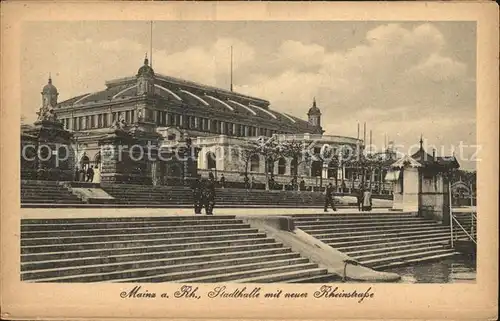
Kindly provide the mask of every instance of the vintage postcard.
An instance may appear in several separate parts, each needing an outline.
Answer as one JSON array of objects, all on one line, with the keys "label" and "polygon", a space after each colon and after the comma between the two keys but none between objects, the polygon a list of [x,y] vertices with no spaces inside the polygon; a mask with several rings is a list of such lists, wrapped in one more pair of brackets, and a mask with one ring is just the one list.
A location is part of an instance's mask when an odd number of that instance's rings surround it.
[{"label": "vintage postcard", "polygon": [[1,171],[1,209],[2,237],[1,312],[4,319],[68,319],[72,318],[257,319],[497,319],[498,254],[498,15],[495,3],[264,3],[9,2],[2,4]]}]

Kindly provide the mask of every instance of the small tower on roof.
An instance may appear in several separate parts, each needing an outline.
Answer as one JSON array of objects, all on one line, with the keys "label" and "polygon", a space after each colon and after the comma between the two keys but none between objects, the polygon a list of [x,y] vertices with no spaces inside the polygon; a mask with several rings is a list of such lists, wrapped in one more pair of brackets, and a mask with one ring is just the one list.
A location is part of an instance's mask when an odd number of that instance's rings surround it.
[{"label": "small tower on roof", "polygon": [[322,116],[320,109],[317,107],[316,100],[314,97],[312,107],[310,108],[307,114],[308,116],[308,121],[310,125],[321,128],[321,114]]},{"label": "small tower on roof", "polygon": [[137,78],[137,95],[146,95],[154,93],[154,70],[149,65],[148,57],[146,52],[143,66],[140,67],[136,76]]},{"label": "small tower on roof", "polygon": [[57,103],[58,92],[57,89],[52,83],[51,75],[49,74],[48,82],[43,88],[41,93],[42,97],[42,108],[44,109],[48,109],[56,107]]}]

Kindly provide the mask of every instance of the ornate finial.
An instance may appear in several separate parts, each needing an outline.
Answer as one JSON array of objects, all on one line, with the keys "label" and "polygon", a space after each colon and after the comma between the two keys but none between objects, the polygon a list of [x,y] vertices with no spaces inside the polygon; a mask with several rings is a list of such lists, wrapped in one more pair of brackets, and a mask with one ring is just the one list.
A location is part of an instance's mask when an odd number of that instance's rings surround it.
[{"label": "ornate finial", "polygon": [[52,84],[51,72],[49,72],[49,76],[48,81],[49,84]]},{"label": "ornate finial", "polygon": [[423,136],[421,133],[420,142],[420,149],[423,149]]},{"label": "ornate finial", "polygon": [[316,107],[316,100],[314,96],[313,99],[313,107]]},{"label": "ornate finial", "polygon": [[148,65],[149,61],[148,60],[147,51],[145,54],[144,65]]}]

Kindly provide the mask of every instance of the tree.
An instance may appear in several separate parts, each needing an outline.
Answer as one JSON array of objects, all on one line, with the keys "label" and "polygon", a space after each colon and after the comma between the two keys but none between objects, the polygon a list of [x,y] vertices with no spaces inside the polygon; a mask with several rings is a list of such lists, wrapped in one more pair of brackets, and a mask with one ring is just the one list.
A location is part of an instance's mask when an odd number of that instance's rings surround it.
[{"label": "tree", "polygon": [[259,155],[259,152],[257,150],[259,146],[252,141],[247,141],[244,145],[240,145],[237,149],[231,149],[231,152],[234,157],[237,157],[244,167],[244,173],[245,177],[248,177],[248,168],[252,158],[255,155]]},{"label": "tree", "polygon": [[298,175],[298,169],[301,164],[310,162],[311,158],[307,152],[307,147],[305,141],[298,141],[294,139],[292,140],[286,140],[279,142],[281,146],[283,156],[291,159],[291,160],[295,165],[291,173],[295,179]]},{"label": "tree", "polygon": [[[269,188],[269,174],[268,169],[271,164],[273,168],[275,163],[283,155],[281,146],[278,143],[276,139],[272,138],[268,139],[262,137],[260,138],[247,141],[237,149],[232,151],[232,155],[239,157],[240,161],[244,164],[245,172],[245,176],[248,176],[248,167],[250,163],[253,156],[258,155],[264,158],[265,162],[265,173],[266,181],[265,183],[267,191]],[[271,177],[275,174],[271,171]]]},{"label": "tree", "polygon": [[275,135],[269,139],[262,137],[252,142],[256,145],[256,152],[263,157],[265,161],[266,190],[269,190],[270,186],[269,185],[269,168],[271,168],[271,178],[274,177],[274,165],[283,155],[283,148],[277,140]]}]

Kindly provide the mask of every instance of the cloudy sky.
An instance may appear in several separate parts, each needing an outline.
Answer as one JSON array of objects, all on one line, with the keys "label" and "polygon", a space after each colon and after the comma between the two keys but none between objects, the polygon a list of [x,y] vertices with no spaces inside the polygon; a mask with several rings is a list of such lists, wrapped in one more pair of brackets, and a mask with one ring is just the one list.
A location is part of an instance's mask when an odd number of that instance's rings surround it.
[{"label": "cloudy sky", "polygon": [[[417,143],[422,132],[427,144],[437,146],[437,154],[451,154],[451,147],[464,143],[462,167],[471,169],[476,165],[469,160],[475,152],[476,128],[476,25],[470,22],[285,22],[155,22],[153,36],[153,66],[156,72],[229,89],[230,46],[233,46],[234,91],[270,100],[271,108],[304,118],[314,96],[323,114],[322,123],[326,133],[351,136],[357,136],[357,123],[367,122],[367,129],[373,131],[373,144],[380,150],[386,135],[398,145],[400,151],[404,152]],[[24,121],[32,122],[41,103],[40,90],[47,81],[49,71],[60,93],[60,101],[80,94],[105,89],[105,80],[134,75],[142,63],[145,53],[149,51],[150,35],[149,22],[118,22],[86,21],[82,22],[31,22],[24,25],[22,43],[22,113]]]}]

